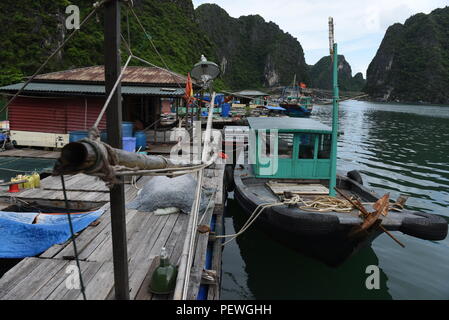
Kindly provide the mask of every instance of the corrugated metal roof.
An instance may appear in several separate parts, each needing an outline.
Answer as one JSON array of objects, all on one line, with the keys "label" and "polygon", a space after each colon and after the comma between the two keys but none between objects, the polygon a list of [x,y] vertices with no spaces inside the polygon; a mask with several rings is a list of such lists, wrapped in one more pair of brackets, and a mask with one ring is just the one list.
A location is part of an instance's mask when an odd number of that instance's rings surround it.
[{"label": "corrugated metal roof", "polygon": [[[178,83],[184,86],[188,78],[179,74],[158,68],[150,67],[128,66],[122,79],[122,83],[145,84],[160,84],[175,85]],[[104,82],[104,66],[92,66],[43,74],[42,74],[35,77],[36,80],[45,80],[73,82],[73,81],[88,82]]]},{"label": "corrugated metal roof", "polygon": [[332,133],[332,128],[319,122],[315,120],[304,118],[282,117],[248,117],[247,119],[251,128],[257,130],[274,129],[290,131],[316,132],[325,133]]},{"label": "corrugated metal roof", "polygon": [[232,93],[232,95],[239,96],[250,97],[265,96],[269,96],[269,94],[260,91],[254,90],[245,90],[241,91]]},{"label": "corrugated metal roof", "polygon": [[[105,95],[105,87],[102,85],[76,84],[33,82],[28,84],[24,91],[25,92],[38,92],[61,93],[74,93],[97,94]],[[146,86],[122,86],[122,94],[137,95],[146,95],[167,96],[171,97],[175,96],[179,97],[184,95],[184,89],[178,88],[148,87]],[[23,83],[18,83],[16,84],[0,87],[0,91],[18,91],[23,85]]]}]

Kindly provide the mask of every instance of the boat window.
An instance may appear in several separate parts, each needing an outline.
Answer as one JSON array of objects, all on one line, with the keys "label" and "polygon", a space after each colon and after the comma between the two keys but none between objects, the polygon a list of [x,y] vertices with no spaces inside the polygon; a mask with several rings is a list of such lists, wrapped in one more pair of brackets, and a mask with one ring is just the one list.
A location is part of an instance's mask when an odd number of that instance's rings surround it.
[{"label": "boat window", "polygon": [[318,152],[318,159],[328,159],[330,158],[331,146],[331,135],[329,134],[323,134],[325,135],[320,135],[319,145]]},{"label": "boat window", "polygon": [[316,136],[315,134],[299,134],[299,149],[298,158],[301,159],[313,159],[314,157],[315,140]]},{"label": "boat window", "polygon": [[278,135],[279,139],[278,148],[278,157],[280,158],[284,158],[291,159],[293,156],[293,146],[294,134],[288,133],[279,133]]}]

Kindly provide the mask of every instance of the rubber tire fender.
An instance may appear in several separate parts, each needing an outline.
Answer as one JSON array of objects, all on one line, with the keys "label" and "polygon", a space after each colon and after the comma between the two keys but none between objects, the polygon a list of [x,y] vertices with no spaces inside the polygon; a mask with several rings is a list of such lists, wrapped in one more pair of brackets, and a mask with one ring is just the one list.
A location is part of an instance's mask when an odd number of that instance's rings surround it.
[{"label": "rubber tire fender", "polygon": [[347,173],[347,177],[355,181],[361,185],[363,185],[363,180],[361,176],[361,175],[358,170],[352,170]]},{"label": "rubber tire fender", "polygon": [[446,220],[442,217],[434,214],[420,213],[414,212],[414,214],[426,218],[424,219],[416,219],[407,217],[403,220],[399,230],[405,234],[426,240],[444,240],[448,233],[448,224]]}]

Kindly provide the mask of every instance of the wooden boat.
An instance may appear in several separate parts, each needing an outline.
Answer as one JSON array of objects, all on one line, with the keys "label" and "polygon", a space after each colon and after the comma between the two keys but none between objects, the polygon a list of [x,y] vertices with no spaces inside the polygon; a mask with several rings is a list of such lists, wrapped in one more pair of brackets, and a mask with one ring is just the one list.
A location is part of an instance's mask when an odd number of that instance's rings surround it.
[{"label": "wooden boat", "polygon": [[313,107],[312,98],[304,95],[301,91],[301,87],[296,83],[296,74],[292,86],[288,86],[284,88],[280,97],[279,102],[279,106],[285,109],[285,114],[291,117],[308,117],[311,115]]},{"label": "wooden boat", "polygon": [[[255,160],[253,164],[237,164],[234,171],[234,196],[244,210],[247,216],[251,216],[259,205],[285,202],[285,204],[266,207],[254,221],[255,225],[268,232],[275,239],[306,255],[313,257],[331,266],[338,266],[363,246],[368,245],[385,230],[390,231],[400,231],[411,236],[428,240],[443,240],[447,235],[448,226],[446,220],[439,216],[405,210],[393,211],[386,201],[386,215],[376,215],[372,224],[365,228],[361,226],[369,220],[361,217],[358,209],[349,207],[345,213],[338,209],[320,212],[306,204],[319,197],[325,199],[329,195],[332,175],[331,146],[332,132],[331,128],[311,119],[299,118],[270,118],[248,118],[249,127],[255,135],[255,146],[251,147],[250,142],[247,156]],[[360,200],[368,212],[376,212],[376,203],[381,197],[364,186],[360,176],[356,171],[345,175],[336,174],[336,186],[345,196]],[[263,149],[270,139],[273,152],[270,156]],[[343,202],[343,198],[339,196],[330,199]],[[276,130],[268,134],[266,130]]]}]

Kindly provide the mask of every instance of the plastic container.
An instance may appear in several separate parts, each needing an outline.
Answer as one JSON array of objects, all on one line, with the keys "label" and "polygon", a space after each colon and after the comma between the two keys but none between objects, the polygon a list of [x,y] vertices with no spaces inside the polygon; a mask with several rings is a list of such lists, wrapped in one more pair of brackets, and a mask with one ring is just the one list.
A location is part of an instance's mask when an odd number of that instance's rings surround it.
[{"label": "plastic container", "polygon": [[102,131],[100,134],[100,140],[103,142],[107,143],[107,133],[106,131]]},{"label": "plastic container", "polygon": [[133,152],[135,152],[136,148],[136,138],[134,137],[123,137],[122,139],[123,147],[122,149],[126,151]]},{"label": "plastic container", "polygon": [[224,103],[222,104],[221,115],[223,117],[229,117],[230,112],[231,108],[231,105],[228,103]]},{"label": "plastic container", "polygon": [[86,131],[71,131],[73,132],[69,132],[69,142],[75,142],[87,137],[88,136],[88,132]]},{"label": "plastic container", "polygon": [[122,122],[122,137],[133,137],[133,122]]},{"label": "plastic container", "polygon": [[136,149],[139,149],[139,147],[141,151],[144,151],[146,149],[147,145],[147,137],[145,132],[143,131],[138,131],[135,133],[136,143]]},{"label": "plastic container", "polygon": [[35,172],[33,172],[32,176],[34,180],[34,187],[36,188],[40,188],[40,177],[39,173]]}]

